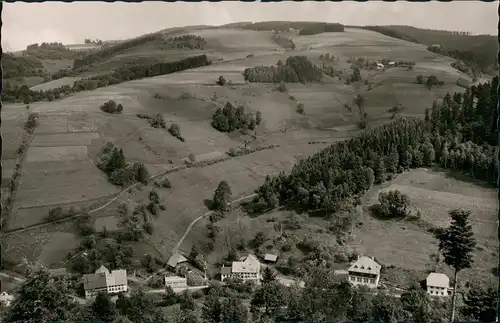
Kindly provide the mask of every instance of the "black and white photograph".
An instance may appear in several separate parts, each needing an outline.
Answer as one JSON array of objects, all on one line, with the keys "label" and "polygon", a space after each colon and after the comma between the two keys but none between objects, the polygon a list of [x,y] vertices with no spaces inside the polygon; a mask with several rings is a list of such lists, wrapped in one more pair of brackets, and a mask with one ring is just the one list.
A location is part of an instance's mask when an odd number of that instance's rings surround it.
[{"label": "black and white photograph", "polygon": [[63,2],[2,2],[1,183],[0,323],[89,322],[116,323],[329,323],[405,323],[497,322],[499,246],[498,151],[499,1],[462,1],[226,2]]}]

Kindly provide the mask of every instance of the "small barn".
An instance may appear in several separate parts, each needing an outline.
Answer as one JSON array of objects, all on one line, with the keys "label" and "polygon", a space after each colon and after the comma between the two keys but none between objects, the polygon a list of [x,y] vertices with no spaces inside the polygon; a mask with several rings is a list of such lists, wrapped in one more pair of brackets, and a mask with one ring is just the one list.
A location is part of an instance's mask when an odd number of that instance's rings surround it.
[{"label": "small barn", "polygon": [[187,258],[178,252],[176,252],[170,257],[167,263],[168,266],[172,268],[174,268],[178,265],[182,263],[187,262]]},{"label": "small barn", "polygon": [[268,263],[276,263],[278,256],[274,254],[267,253],[264,257],[264,261]]}]

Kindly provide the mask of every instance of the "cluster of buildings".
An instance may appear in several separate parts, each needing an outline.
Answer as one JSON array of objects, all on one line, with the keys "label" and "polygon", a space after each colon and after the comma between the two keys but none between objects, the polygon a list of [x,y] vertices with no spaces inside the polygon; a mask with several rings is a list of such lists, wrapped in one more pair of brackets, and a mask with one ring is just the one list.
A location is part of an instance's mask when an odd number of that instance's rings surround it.
[{"label": "cluster of buildings", "polygon": [[[373,258],[364,256],[358,258],[358,260],[351,265],[348,270],[348,281],[354,285],[362,285],[371,288],[377,288],[380,280],[381,266]],[[445,297],[449,295],[450,289],[449,285],[450,281],[446,275],[441,273],[430,273],[426,279],[426,291],[430,296]]]},{"label": "cluster of buildings", "polygon": [[[103,265],[91,274],[87,274],[83,276],[83,282],[85,293],[85,298],[89,299],[94,297],[100,292],[104,292],[110,294],[118,294],[129,290],[126,270],[122,269],[110,270]],[[382,266],[375,261],[373,257],[361,256],[347,269],[347,280],[352,284],[356,286],[366,286],[370,288],[377,288],[379,285]],[[222,266],[221,271],[221,281],[231,278],[239,278],[244,281],[251,281],[259,284],[261,277],[261,263],[257,257],[252,254],[250,254],[245,257],[233,262],[231,266]],[[445,297],[449,295],[450,291],[449,284],[450,280],[445,274],[439,273],[430,273],[426,280],[426,291],[430,296],[439,297]],[[164,276],[164,285],[175,290],[184,289],[188,288],[187,282],[187,278],[178,276]],[[14,298],[6,292],[0,293],[0,302],[9,307]],[[188,260],[183,256],[174,255],[169,264],[172,267]],[[278,260],[276,255],[266,254],[263,260],[268,263],[274,263]],[[56,276],[61,276],[68,273],[65,271],[51,270],[52,274]]]}]

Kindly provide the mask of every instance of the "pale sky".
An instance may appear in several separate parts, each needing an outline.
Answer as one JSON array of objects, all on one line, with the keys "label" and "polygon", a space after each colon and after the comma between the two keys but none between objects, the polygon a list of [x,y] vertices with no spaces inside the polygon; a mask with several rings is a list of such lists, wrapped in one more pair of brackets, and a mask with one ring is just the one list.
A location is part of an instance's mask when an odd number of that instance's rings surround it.
[{"label": "pale sky", "polygon": [[119,2],[112,3],[78,2],[69,3],[57,2],[29,3],[3,3],[2,20],[2,47],[8,51],[24,49],[28,44],[55,41],[67,44],[81,44],[85,38],[98,38],[104,40],[125,39],[167,28],[194,25],[217,25],[242,21],[268,21],[277,20],[337,22],[348,25],[405,25],[433,29],[469,31],[475,34],[498,34],[498,1],[487,3],[479,1],[467,1],[416,3],[402,2],[386,3],[378,1],[360,3],[352,2],[306,2],[246,3],[236,2],[200,2],[196,3],[176,2],[172,3],[160,2],[127,3]]}]

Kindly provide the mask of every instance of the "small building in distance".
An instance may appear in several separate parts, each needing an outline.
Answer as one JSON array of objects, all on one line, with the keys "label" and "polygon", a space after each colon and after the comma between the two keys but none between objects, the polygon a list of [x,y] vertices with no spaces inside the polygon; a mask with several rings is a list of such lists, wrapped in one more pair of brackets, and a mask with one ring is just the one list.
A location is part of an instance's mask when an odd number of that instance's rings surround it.
[{"label": "small building in distance", "polygon": [[378,62],[376,64],[376,68],[379,69],[379,70],[384,68],[385,67],[382,63]]},{"label": "small building in distance", "polygon": [[278,256],[274,254],[268,254],[270,253],[266,254],[265,253],[264,260],[265,262],[272,263],[276,263]]},{"label": "small building in distance", "polygon": [[178,265],[182,263],[187,262],[187,258],[178,252],[176,252],[170,257],[167,263],[168,266],[172,268],[174,268]]},{"label": "small building in distance", "polygon": [[110,271],[104,266],[102,266],[96,270],[94,274],[87,274],[83,276],[83,280],[86,299],[96,296],[100,292],[105,292],[109,294],[114,294],[128,291],[128,286],[126,270],[122,269]]},{"label": "small building in distance", "polygon": [[0,294],[0,304],[1,302],[4,306],[9,307],[14,299],[14,296],[9,294],[5,291]]},{"label": "small building in distance", "polygon": [[431,296],[435,296],[444,297],[448,296],[449,284],[450,280],[448,276],[444,274],[440,273],[430,273],[426,279],[426,289],[427,293]]},{"label": "small building in distance", "polygon": [[165,276],[164,281],[165,283],[165,287],[178,288],[186,288],[187,286],[187,278],[178,276]]},{"label": "small building in distance", "polygon": [[370,257],[363,256],[358,258],[358,260],[351,265],[348,270],[348,279],[351,284],[356,285],[362,285],[366,286],[370,288],[377,288],[380,278],[380,274],[381,266],[377,263]]},{"label": "small building in distance", "polygon": [[221,267],[221,280],[223,281],[228,278],[239,278],[245,281],[251,281],[260,282],[260,271],[261,265],[258,259],[254,255],[250,254],[241,261],[234,261],[231,267]]}]

